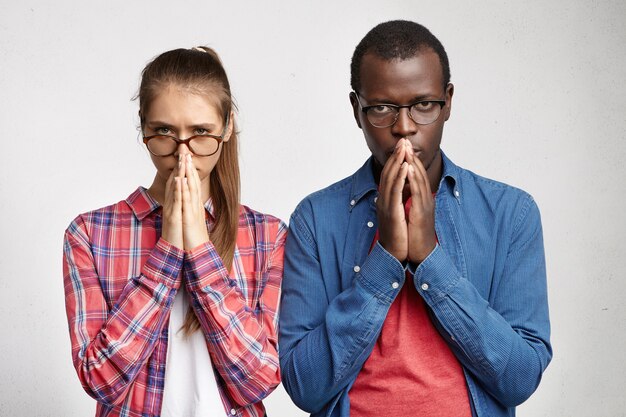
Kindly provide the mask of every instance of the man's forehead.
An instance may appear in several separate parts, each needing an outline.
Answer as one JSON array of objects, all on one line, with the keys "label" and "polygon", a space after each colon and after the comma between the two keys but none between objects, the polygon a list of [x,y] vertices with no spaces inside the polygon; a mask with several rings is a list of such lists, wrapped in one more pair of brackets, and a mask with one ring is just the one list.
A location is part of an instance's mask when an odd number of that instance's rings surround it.
[{"label": "man's forehead", "polygon": [[427,64],[440,71],[443,72],[440,60],[438,54],[433,49],[426,45],[424,45],[411,54],[407,55],[386,57],[378,54],[373,51],[369,51],[363,55],[361,62],[360,70],[362,71],[373,65],[377,66],[390,64],[395,65],[410,62],[422,61],[423,64]]},{"label": "man's forehead", "polygon": [[405,91],[410,95],[441,95],[443,84],[443,71],[437,54],[430,48],[405,59],[399,58],[386,59],[373,54],[366,54],[363,58],[360,69],[361,91],[368,99],[381,98]]}]

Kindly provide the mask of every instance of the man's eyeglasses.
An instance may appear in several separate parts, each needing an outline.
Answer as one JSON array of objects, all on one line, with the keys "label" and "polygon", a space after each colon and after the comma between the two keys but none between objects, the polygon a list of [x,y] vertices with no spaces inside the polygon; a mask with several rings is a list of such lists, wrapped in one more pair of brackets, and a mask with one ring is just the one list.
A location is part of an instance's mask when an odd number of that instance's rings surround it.
[{"label": "man's eyeglasses", "polygon": [[168,135],[158,135],[144,136],[143,141],[150,153],[156,156],[166,157],[174,154],[180,144],[185,144],[194,155],[201,156],[210,156],[216,154],[220,145],[224,139],[229,123],[229,115],[227,115],[223,131],[221,135],[205,134],[192,136],[186,139],[180,139],[174,136]]},{"label": "man's eyeglasses", "polygon": [[407,107],[409,116],[415,123],[422,125],[427,125],[433,123],[438,119],[442,109],[446,102],[445,100],[425,100],[406,105],[401,105],[387,104],[383,103],[369,106],[362,106],[358,92],[354,92],[359,106],[369,121],[374,127],[383,128],[391,126],[397,121],[399,115],[400,109]]}]

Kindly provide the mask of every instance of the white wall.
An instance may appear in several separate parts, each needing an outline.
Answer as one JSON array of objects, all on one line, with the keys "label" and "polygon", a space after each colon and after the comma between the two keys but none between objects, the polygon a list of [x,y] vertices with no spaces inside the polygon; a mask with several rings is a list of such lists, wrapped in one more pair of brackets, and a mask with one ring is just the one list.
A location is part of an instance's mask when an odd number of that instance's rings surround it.
[{"label": "white wall", "polygon": [[[215,47],[223,57],[240,109],[243,199],[246,204],[287,220],[296,203],[307,194],[353,172],[369,154],[360,133],[353,122],[349,106],[349,60],[356,44],[375,23],[395,18],[413,19],[426,25],[442,40],[450,57],[455,93],[453,112],[444,136],[444,150],[460,165],[531,191],[540,205],[544,223],[555,356],[537,393],[519,409],[519,416],[626,416],[625,276],[626,104],[624,81],[626,74],[626,6],[620,1],[440,2],[394,1],[298,2],[120,1],[94,2],[3,0],[0,4],[0,247],[0,416],[90,416],[95,404],[82,390],[71,364],[62,288],[61,247],[63,230],[76,214],[121,200],[140,184],[150,184],[154,169],[137,138],[137,104],[130,101],[137,88],[140,70],[151,57],[168,49],[205,44]],[[280,387],[266,402],[269,416],[302,416]]]}]

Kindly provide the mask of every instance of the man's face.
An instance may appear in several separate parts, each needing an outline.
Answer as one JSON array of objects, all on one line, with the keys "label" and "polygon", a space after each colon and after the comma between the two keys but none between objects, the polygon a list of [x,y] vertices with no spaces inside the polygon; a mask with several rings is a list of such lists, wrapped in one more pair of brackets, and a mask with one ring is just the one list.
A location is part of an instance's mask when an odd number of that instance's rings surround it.
[{"label": "man's face", "polygon": [[441,174],[440,146],[444,124],[450,116],[453,87],[451,83],[444,89],[441,65],[437,54],[429,48],[406,60],[385,60],[372,54],[366,54],[363,58],[360,69],[361,89],[357,92],[362,106],[385,104],[406,105],[425,100],[446,100],[441,113],[435,121],[427,125],[419,125],[410,118],[407,108],[401,109],[395,124],[384,128],[375,127],[368,120],[366,114],[362,112],[355,94],[350,95],[356,122],[363,132],[368,146],[380,168],[382,167],[393,152],[398,141],[402,138],[408,139],[412,145],[416,156],[420,159],[427,171],[431,184],[438,182]]}]

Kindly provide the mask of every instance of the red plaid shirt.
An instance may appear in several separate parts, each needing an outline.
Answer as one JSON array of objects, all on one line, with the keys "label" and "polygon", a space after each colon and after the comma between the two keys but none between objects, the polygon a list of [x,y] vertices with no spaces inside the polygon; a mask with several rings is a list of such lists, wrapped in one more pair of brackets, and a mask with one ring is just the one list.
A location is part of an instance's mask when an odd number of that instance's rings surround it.
[{"label": "red plaid shirt", "polygon": [[[185,253],[161,238],[161,212],[159,204],[141,186],[124,201],[78,216],[66,230],[64,245],[64,275],[65,297],[74,366],[85,391],[98,401],[96,416],[159,416],[162,404],[168,337],[168,319],[175,295],[182,282],[190,294],[195,312],[200,321],[215,370],[220,393],[227,415],[253,417],[264,416],[262,401],[280,382],[277,342],[278,308],[283,267],[283,250],[287,227],[279,220],[241,205],[235,255],[231,272],[227,272],[211,241]],[[213,225],[212,205],[206,204],[208,228]]]}]

